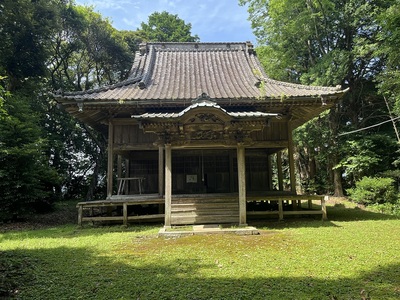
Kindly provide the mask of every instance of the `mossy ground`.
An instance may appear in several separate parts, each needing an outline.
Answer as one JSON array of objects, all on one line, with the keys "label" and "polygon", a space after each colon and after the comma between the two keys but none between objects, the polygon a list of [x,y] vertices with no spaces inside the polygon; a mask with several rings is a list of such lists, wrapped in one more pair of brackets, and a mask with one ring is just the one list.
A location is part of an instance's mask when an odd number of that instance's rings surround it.
[{"label": "mossy ground", "polygon": [[100,227],[86,226],[80,229],[74,224],[49,224],[38,229],[5,229],[0,234],[0,296],[24,299],[347,299],[400,299],[400,219],[386,215],[367,211],[346,202],[338,202],[328,205],[328,221],[322,221],[316,218],[290,218],[283,222],[259,220],[253,222],[262,233],[256,236],[210,235],[189,236],[170,239],[158,238],[157,233],[162,224],[130,226],[126,228],[120,226]]}]

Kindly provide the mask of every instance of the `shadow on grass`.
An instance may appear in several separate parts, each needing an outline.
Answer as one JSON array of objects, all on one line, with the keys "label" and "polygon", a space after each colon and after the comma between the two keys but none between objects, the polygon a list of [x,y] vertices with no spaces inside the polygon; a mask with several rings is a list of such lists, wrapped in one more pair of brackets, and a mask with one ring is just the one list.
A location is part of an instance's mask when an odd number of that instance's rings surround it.
[{"label": "shadow on grass", "polygon": [[295,215],[285,216],[284,221],[277,221],[276,217],[259,218],[248,218],[248,224],[257,227],[267,227],[273,229],[308,227],[312,228],[327,227],[341,227],[336,222],[370,221],[387,220],[396,220],[400,219],[398,216],[396,216],[370,211],[357,207],[347,207],[343,204],[338,203],[332,206],[327,206],[327,212],[328,220],[322,221],[320,215],[303,215],[297,216]]},{"label": "shadow on grass", "polygon": [[400,218],[397,216],[376,212],[369,211],[361,208],[357,206],[353,208],[349,208],[342,204],[336,204],[333,206],[328,206],[327,211],[329,220],[336,221],[355,221],[378,220],[393,220]]},{"label": "shadow on grass", "polygon": [[[370,299],[398,299],[400,295],[400,264],[390,265],[359,274],[354,277],[345,276],[338,278],[315,278],[312,273],[306,277],[296,277],[276,276],[277,272],[273,271],[274,276],[269,276],[270,272],[265,269],[265,275],[251,278],[240,277],[240,270],[235,270],[235,265],[229,266],[235,274],[233,278],[222,271],[224,267],[185,257],[176,260],[160,259],[151,263],[143,263],[139,254],[132,253],[122,259],[102,255],[80,248],[71,248],[61,247],[53,249],[21,250],[7,251],[0,253],[1,280],[0,297],[15,297],[24,299],[216,299]],[[266,255],[265,259],[274,259]],[[6,260],[12,258],[12,263]],[[250,263],[247,268],[253,268]]]},{"label": "shadow on grass", "polygon": [[53,239],[61,239],[59,238],[70,239],[80,237],[88,237],[93,236],[95,237],[112,233],[121,232],[131,232],[137,234],[143,233],[145,235],[157,234],[159,229],[163,226],[163,224],[157,223],[152,224],[150,223],[146,225],[142,225],[132,224],[127,227],[119,224],[110,226],[103,225],[99,226],[95,226],[87,224],[81,227],[73,224],[63,225],[40,229],[28,230],[11,230],[0,232],[0,242],[7,240],[12,240],[35,239],[40,238]]}]

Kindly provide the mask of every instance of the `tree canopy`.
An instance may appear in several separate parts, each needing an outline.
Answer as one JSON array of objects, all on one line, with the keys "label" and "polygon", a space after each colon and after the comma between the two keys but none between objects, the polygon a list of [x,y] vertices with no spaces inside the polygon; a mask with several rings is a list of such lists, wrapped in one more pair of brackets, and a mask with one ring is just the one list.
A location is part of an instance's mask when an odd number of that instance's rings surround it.
[{"label": "tree canopy", "polygon": [[101,196],[104,191],[106,139],[102,135],[74,119],[68,114],[59,109],[49,94],[57,90],[76,91],[89,89],[117,82],[126,78],[133,62],[134,54],[141,42],[153,40],[168,41],[197,41],[199,37],[190,35],[191,26],[176,16],[165,12],[151,14],[148,24],[142,24],[142,29],[135,31],[118,31],[111,25],[110,21],[94,11],[92,7],[76,5],[72,0],[5,0],[0,3],[0,169],[0,221],[21,217],[24,213],[50,209],[54,200],[78,198],[92,199]]},{"label": "tree canopy", "polygon": [[171,14],[165,11],[162,12],[156,12],[150,15],[147,23],[142,22],[139,30],[143,33],[143,35],[147,41],[152,42],[198,42],[199,38],[197,35],[191,36],[191,27],[192,27],[190,23],[187,24],[181,19],[176,15]]},{"label": "tree canopy", "polygon": [[[326,114],[305,125],[297,131],[295,137],[299,154],[297,161],[299,168],[306,173],[304,178],[311,178],[312,183],[319,182],[318,190],[323,192],[332,191],[337,195],[343,195],[342,182],[347,187],[352,185],[362,175],[372,175],[382,171],[393,169],[393,163],[396,159],[396,139],[394,139],[393,128],[388,124],[341,138],[340,133],[364,128],[381,122],[388,119],[389,114],[383,98],[378,92],[389,94],[393,102],[397,103],[393,92],[398,86],[398,75],[395,70],[398,66],[398,40],[397,36],[399,1],[327,0],[312,1],[292,0],[240,0],[240,4],[248,4],[249,17],[259,44],[257,52],[269,76],[276,79],[306,84],[334,86],[339,85],[350,90],[345,96],[342,102]],[[387,142],[388,154],[375,152],[383,141]],[[334,183],[332,189],[325,190],[330,183]],[[316,165],[318,170],[311,175],[309,170],[315,170]],[[310,188],[304,181],[306,190]],[[324,127],[321,133],[321,123]]]}]

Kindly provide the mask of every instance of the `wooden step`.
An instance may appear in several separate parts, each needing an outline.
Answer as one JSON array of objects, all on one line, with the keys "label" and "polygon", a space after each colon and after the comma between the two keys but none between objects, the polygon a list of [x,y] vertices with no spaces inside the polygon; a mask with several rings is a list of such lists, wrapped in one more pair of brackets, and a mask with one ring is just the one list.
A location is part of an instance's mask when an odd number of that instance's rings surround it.
[{"label": "wooden step", "polygon": [[199,224],[237,224],[239,219],[239,216],[217,216],[219,215],[213,216],[197,216],[193,217],[189,216],[175,216],[174,214],[171,218],[171,224],[174,225],[178,225]]},{"label": "wooden step", "polygon": [[172,199],[171,208],[171,224],[175,225],[196,224],[234,224],[238,223],[239,217],[239,207],[238,200],[234,198],[221,198],[203,198],[199,199],[193,198],[178,198]]}]

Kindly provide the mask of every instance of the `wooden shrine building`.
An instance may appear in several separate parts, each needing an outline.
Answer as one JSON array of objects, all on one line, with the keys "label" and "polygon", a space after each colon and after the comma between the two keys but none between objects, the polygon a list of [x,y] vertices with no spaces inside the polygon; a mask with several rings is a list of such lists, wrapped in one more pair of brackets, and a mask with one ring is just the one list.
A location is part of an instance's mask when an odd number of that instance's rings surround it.
[{"label": "wooden shrine building", "polygon": [[[102,201],[83,202],[79,204],[79,222],[87,220],[118,220],[129,221],[162,218],[166,227],[183,224],[229,223],[245,225],[248,215],[277,213],[282,220],[284,214],[301,213],[299,206],[293,213],[293,207],[301,200],[315,200],[321,198],[296,195],[295,171],[293,157],[292,130],[336,104],[345,92],[338,87],[322,87],[301,85],[276,81],[267,77],[250,43],[148,43],[142,45],[136,54],[129,78],[116,84],[96,89],[79,92],[61,92],[53,96],[64,109],[79,120],[108,135],[108,154],[107,199]],[[122,215],[108,215],[86,216],[82,213],[83,209],[114,205],[122,207]],[[284,184],[281,152],[285,148],[288,152],[289,161],[288,184]],[[292,210],[286,212],[284,205],[286,200],[292,200]],[[318,213],[325,215],[323,207]]]}]

